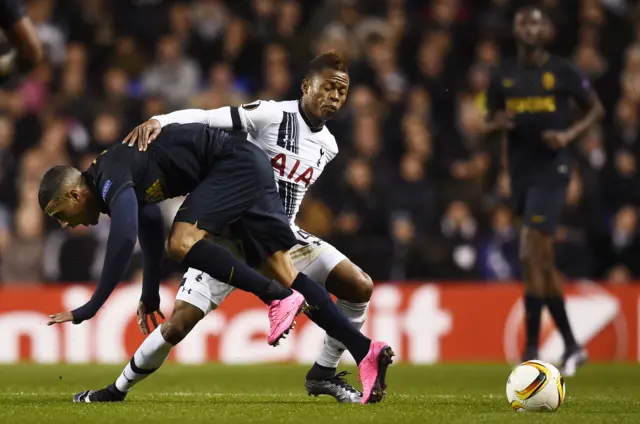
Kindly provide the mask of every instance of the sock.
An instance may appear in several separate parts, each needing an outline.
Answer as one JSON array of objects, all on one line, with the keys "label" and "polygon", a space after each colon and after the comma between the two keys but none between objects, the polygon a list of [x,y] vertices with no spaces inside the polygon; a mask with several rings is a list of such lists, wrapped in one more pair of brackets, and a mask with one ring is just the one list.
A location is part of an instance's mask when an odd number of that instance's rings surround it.
[{"label": "sock", "polygon": [[[346,347],[340,342],[334,338],[326,335],[323,348],[316,362],[321,367],[335,370]],[[340,299],[337,299],[336,304],[347,317],[356,329],[360,330],[364,324],[369,306],[369,302],[359,303],[354,303]]]},{"label": "sock", "polygon": [[291,290],[283,287],[276,282],[266,278],[236,258],[225,248],[203,239],[194,244],[185,257],[182,263],[187,266],[203,271],[212,277],[244,291],[253,293],[268,305],[274,300],[281,300],[292,294]]},{"label": "sock", "polygon": [[115,382],[116,388],[121,392],[126,393],[132,389],[134,385],[141,381],[154,372],[162,365],[168,356],[170,351],[173,347],[173,345],[165,341],[161,333],[161,329],[162,325],[160,325],[146,338],[140,346]]},{"label": "sock", "polygon": [[325,330],[327,334],[343,343],[350,352],[358,364],[362,361],[369,351],[371,341],[359,332],[332,300],[325,288],[302,273],[298,273],[291,288],[300,292],[305,298],[308,304],[313,307],[308,314],[309,318],[320,327]]},{"label": "sock", "polygon": [[524,297],[526,321],[526,350],[538,350],[539,337],[541,322],[541,312],[543,304],[543,300],[541,298],[528,294]]},{"label": "sock", "polygon": [[546,304],[553,318],[555,323],[563,338],[565,346],[567,350],[577,346],[568,318],[563,297],[559,296],[551,296],[546,299]]}]

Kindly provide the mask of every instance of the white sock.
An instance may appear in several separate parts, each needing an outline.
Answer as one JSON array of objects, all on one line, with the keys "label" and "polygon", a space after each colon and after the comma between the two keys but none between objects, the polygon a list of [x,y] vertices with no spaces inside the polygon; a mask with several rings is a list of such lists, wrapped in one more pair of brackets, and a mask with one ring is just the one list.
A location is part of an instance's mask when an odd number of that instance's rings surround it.
[{"label": "white sock", "polygon": [[[337,368],[338,364],[343,353],[346,349],[342,343],[335,339],[327,335],[325,338],[324,345],[321,353],[316,362],[318,365],[329,368]],[[361,329],[366,319],[367,311],[369,306],[369,302],[359,303],[354,303],[339,299],[335,303],[349,319],[354,326],[359,330]]]},{"label": "white sock", "polygon": [[133,386],[144,379],[159,368],[164,362],[168,356],[173,345],[165,341],[161,333],[161,324],[146,338],[140,346],[115,383],[116,388],[122,392],[127,392],[131,390]]}]

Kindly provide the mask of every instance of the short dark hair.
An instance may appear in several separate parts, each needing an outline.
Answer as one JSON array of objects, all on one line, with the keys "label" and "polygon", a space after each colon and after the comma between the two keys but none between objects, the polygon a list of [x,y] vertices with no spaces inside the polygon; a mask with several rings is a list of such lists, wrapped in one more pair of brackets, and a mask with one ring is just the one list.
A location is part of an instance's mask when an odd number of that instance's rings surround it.
[{"label": "short dark hair", "polygon": [[311,75],[326,69],[330,69],[343,72],[348,72],[348,64],[344,55],[336,50],[330,50],[316,57],[309,63],[306,77],[310,77]]},{"label": "short dark hair", "polygon": [[47,171],[42,178],[39,189],[38,195],[38,199],[40,207],[44,211],[49,203],[58,196],[61,188],[69,179],[69,177],[73,176],[77,171],[74,167],[61,165],[59,166],[54,166]]}]

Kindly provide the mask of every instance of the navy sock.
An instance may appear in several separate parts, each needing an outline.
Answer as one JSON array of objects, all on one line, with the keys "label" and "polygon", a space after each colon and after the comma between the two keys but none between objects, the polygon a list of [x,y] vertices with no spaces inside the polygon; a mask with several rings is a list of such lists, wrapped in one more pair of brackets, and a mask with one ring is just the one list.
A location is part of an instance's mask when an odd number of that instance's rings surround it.
[{"label": "navy sock", "polygon": [[332,300],[325,288],[302,273],[299,272],[291,288],[301,293],[312,308],[308,315],[310,319],[320,327],[325,330],[328,335],[343,343],[347,348],[358,364],[362,361],[369,351],[371,341],[366,337],[357,329],[353,325]]},{"label": "navy sock", "polygon": [[577,344],[572,331],[568,318],[563,297],[559,296],[554,296],[546,298],[546,303],[550,313],[552,316],[556,325],[562,336],[565,344],[565,349],[569,350],[575,347]]},{"label": "navy sock", "polygon": [[244,291],[253,293],[268,305],[271,301],[284,299],[292,294],[291,290],[283,287],[276,282],[266,278],[236,258],[225,248],[203,239],[194,244],[185,257],[182,263],[187,266],[202,271],[219,280]]},{"label": "navy sock", "polygon": [[541,324],[541,312],[543,304],[544,304],[542,298],[527,294],[524,298],[526,322],[526,348],[528,351],[532,350],[537,352],[538,348],[540,328]]}]

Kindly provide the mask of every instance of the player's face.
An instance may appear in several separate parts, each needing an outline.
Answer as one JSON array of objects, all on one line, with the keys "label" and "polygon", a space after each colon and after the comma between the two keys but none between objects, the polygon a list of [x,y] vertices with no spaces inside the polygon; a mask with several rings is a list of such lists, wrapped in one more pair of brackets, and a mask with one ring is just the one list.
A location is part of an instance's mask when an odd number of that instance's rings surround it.
[{"label": "player's face", "polygon": [[306,81],[303,87],[304,95],[308,98],[306,103],[309,107],[311,113],[316,117],[325,121],[333,118],[345,103],[349,87],[349,76],[344,72],[328,69],[326,69],[313,77],[310,81]]},{"label": "player's face", "polygon": [[527,47],[534,47],[538,46],[542,43],[545,31],[544,20],[542,14],[539,10],[530,10],[532,11],[521,12],[516,15],[514,23],[514,32],[516,40],[521,44]]},{"label": "player's face", "polygon": [[78,191],[72,190],[61,199],[57,199],[54,204],[47,208],[48,215],[57,220],[63,228],[69,227],[73,228],[79,225],[83,225],[88,226],[97,224],[99,219],[100,211],[97,207],[92,204],[87,197],[83,197]]}]

